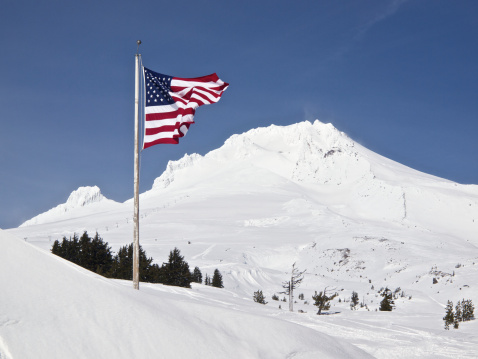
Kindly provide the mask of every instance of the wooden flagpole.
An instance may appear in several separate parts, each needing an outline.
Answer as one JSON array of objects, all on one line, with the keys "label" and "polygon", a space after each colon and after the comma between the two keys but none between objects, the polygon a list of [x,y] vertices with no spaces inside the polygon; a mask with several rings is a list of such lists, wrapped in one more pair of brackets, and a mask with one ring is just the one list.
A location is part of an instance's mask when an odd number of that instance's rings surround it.
[{"label": "wooden flagpole", "polygon": [[139,290],[139,61],[140,57],[139,50],[140,40],[137,40],[138,50],[135,56],[135,123],[134,156],[134,230],[133,253],[133,288]]}]

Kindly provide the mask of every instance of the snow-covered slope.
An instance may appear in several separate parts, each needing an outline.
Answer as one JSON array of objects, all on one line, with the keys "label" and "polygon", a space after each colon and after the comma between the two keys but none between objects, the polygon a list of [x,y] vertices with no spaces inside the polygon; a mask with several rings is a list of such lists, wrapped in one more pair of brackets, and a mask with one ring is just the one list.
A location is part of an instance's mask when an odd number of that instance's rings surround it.
[{"label": "snow-covered slope", "polygon": [[201,296],[202,288],[185,289],[177,288],[178,294],[161,285],[147,287],[139,292],[116,281],[109,280],[94,274],[51,254],[39,250],[7,233],[0,230],[0,287],[4,289],[0,298],[0,358],[116,358],[289,358],[340,358],[344,357],[365,358],[372,357],[361,350],[347,343],[299,325],[258,314],[248,313],[242,308],[225,308],[208,304],[196,298]]},{"label": "snow-covered slope", "polygon": [[[471,299],[478,302],[478,199],[478,185],[463,185],[422,173],[383,157],[361,146],[331,125],[315,121],[283,127],[274,126],[256,129],[229,138],[222,147],[203,156],[193,154],[169,163],[165,172],[155,181],[152,189],[141,195],[140,234],[142,247],[159,263],[165,261],[170,250],[177,246],[192,268],[197,266],[210,276],[216,267],[223,273],[226,288],[236,297],[251,300],[253,291],[261,289],[268,298],[267,314],[341,337],[378,357],[427,358],[478,357],[477,322],[464,323],[458,331],[444,332],[442,320],[447,300]],[[85,231],[99,233],[115,250],[132,241],[133,226],[132,222],[133,206],[130,200],[113,208],[86,206],[80,216],[72,213],[50,216],[50,222],[9,230],[14,234],[46,250],[51,248],[53,240]],[[294,262],[307,273],[300,289],[307,301],[298,301],[296,308],[308,313],[288,313],[278,308],[281,303],[270,300],[272,294],[278,293]],[[327,286],[340,293],[331,311],[340,313],[332,316],[315,316],[311,295]],[[401,288],[395,311],[391,313],[375,312],[381,299],[379,292],[381,287]],[[357,312],[351,312],[348,304],[352,291],[358,292],[362,302],[368,306]],[[233,303],[232,298],[215,299],[216,293],[211,293],[210,302]]]},{"label": "snow-covered slope", "polygon": [[304,122],[284,127],[273,126],[251,130],[243,134],[233,136],[220,148],[203,157],[196,154],[186,155],[179,161],[170,161],[166,170],[153,184],[153,191],[171,187],[175,189],[198,188],[206,192],[225,191],[244,191],[251,188],[269,190],[283,186],[297,185],[296,190],[305,192],[309,199],[326,206],[340,215],[369,220],[419,225],[425,228],[439,227],[441,231],[458,233],[472,240],[478,232],[478,185],[462,185],[417,171],[372,152],[357,143],[331,125],[316,121],[312,123]]}]

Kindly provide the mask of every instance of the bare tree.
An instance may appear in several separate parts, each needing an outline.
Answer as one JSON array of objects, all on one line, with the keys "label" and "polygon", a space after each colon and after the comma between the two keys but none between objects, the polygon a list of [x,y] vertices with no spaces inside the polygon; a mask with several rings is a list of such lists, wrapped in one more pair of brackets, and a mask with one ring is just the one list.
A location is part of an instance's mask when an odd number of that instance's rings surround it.
[{"label": "bare tree", "polygon": [[289,295],[289,310],[293,312],[293,293],[294,289],[298,288],[301,283],[303,279],[303,275],[307,271],[305,270],[301,272],[295,266],[295,262],[292,266],[291,275],[290,280],[288,281],[283,282],[282,286],[285,290],[279,293],[281,293]]}]

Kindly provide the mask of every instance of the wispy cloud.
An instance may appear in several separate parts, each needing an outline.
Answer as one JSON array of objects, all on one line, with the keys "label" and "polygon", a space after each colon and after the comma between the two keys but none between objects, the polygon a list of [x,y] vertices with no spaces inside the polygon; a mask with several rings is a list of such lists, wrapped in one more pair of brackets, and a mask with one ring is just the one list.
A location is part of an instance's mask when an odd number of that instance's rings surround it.
[{"label": "wispy cloud", "polygon": [[383,21],[397,12],[399,8],[409,0],[392,0],[387,6],[387,7],[378,13],[374,15],[371,19],[364,24],[360,26],[358,31],[356,35],[355,34],[355,39],[361,39],[367,32],[370,29],[379,22]]},{"label": "wispy cloud", "polygon": [[363,39],[368,31],[374,26],[379,23],[394,15],[399,9],[403,5],[410,0],[391,0],[389,1],[383,1],[384,6],[380,9],[376,10],[366,21],[355,28],[348,40],[343,43],[338,45],[327,58],[325,62],[333,61],[344,58],[348,52],[352,49],[355,43]]}]

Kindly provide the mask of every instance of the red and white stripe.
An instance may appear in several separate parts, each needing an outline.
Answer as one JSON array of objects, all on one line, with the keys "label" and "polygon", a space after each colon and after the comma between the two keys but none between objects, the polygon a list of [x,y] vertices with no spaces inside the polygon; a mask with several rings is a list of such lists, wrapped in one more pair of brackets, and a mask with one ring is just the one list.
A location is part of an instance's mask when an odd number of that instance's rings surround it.
[{"label": "red and white stripe", "polygon": [[173,77],[171,81],[170,95],[176,103],[160,106],[145,106],[145,131],[143,149],[150,147],[157,144],[177,144],[180,138],[186,134],[190,125],[194,123],[193,119],[196,108],[202,105],[218,102],[222,94],[227,88],[229,84],[223,82],[215,73],[213,74],[196,78],[179,78]]}]

